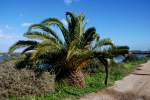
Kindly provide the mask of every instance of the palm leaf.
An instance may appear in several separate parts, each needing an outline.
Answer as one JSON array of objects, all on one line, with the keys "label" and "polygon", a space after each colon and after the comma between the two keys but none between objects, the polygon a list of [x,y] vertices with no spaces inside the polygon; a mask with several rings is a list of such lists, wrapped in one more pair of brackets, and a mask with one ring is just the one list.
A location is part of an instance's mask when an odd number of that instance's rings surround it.
[{"label": "palm leaf", "polygon": [[69,44],[70,38],[69,39],[69,34],[67,30],[64,26],[62,22],[59,20],[55,18],[50,18],[45,20],[40,24],[48,26],[51,25],[57,25],[60,29],[61,30],[65,40],[67,44]]},{"label": "palm leaf", "polygon": [[66,54],[66,53],[64,49],[63,48],[59,49],[57,49],[54,47],[49,47],[48,46],[41,48],[37,48],[36,52],[33,53],[32,58],[34,61],[40,60],[43,59],[43,61],[50,63],[48,64],[53,64],[57,62],[59,62],[60,63],[63,57],[64,58]]},{"label": "palm leaf", "polygon": [[129,50],[129,47],[127,46],[116,46],[117,49],[125,49]]},{"label": "palm leaf", "polygon": [[30,46],[26,48],[22,51],[21,55],[22,54],[23,54],[29,51],[34,50],[35,50],[36,46]]},{"label": "palm leaf", "polygon": [[48,27],[41,24],[34,24],[30,26],[27,33],[29,33],[33,30],[31,29],[40,29],[44,31],[45,32],[47,32],[47,34],[50,34],[54,37],[59,41],[61,42],[61,41],[57,35],[55,31]]},{"label": "palm leaf", "polygon": [[84,33],[86,26],[87,22],[83,21],[85,20],[85,16],[82,12],[78,17],[78,18],[80,25],[80,36]]},{"label": "palm leaf", "polygon": [[28,32],[23,35],[26,37],[32,39],[39,39],[44,40],[53,38],[51,36],[45,33],[37,32]]},{"label": "palm leaf", "polygon": [[115,46],[112,51],[113,55],[126,54],[130,53],[129,52],[129,47],[127,46]]},{"label": "palm leaf", "polygon": [[[89,50],[85,50],[79,49],[78,50],[77,49],[73,58],[74,60],[76,70],[77,69],[81,69],[88,66],[86,65],[89,64],[90,63],[90,59],[91,60],[94,58],[93,53],[93,52]],[[88,64],[86,64],[86,63],[87,63]]]},{"label": "palm leaf", "polygon": [[[69,35],[72,41],[75,37],[76,38],[75,36],[80,36],[75,34],[80,34],[80,25],[79,21],[78,16],[77,17],[74,13],[70,12],[67,12],[66,14],[66,18],[69,23],[68,24],[68,28],[70,33],[69,34]],[[69,18],[70,16],[70,20]]]},{"label": "palm leaf", "polygon": [[53,47],[57,49],[60,49],[65,47],[54,39],[52,38],[48,40],[45,40],[39,44],[37,48],[41,48],[46,47],[53,48]]},{"label": "palm leaf", "polygon": [[104,46],[112,46],[113,48],[114,45],[111,39],[107,38],[103,39],[101,39],[97,41],[93,49],[102,48]]},{"label": "palm leaf", "polygon": [[20,57],[16,59],[18,60],[14,63],[16,63],[16,66],[15,66],[17,69],[28,68],[30,69],[33,68],[33,63],[31,59],[31,55],[33,55],[30,53],[28,53],[20,55]]},{"label": "palm leaf", "polygon": [[11,53],[15,51],[17,49],[25,47],[32,46],[39,44],[37,41],[32,41],[28,40],[24,41],[22,40],[17,42],[9,48],[9,53]]},{"label": "palm leaf", "polygon": [[96,29],[94,27],[90,27],[92,28],[87,29],[85,33],[83,33],[83,34],[80,41],[80,46],[82,47],[87,45],[93,41],[96,37]]},{"label": "palm leaf", "polygon": [[[72,25],[76,23],[76,18],[78,17],[75,15],[75,13],[72,13],[72,12],[66,12],[66,18],[68,22],[72,23]],[[70,16],[68,17],[68,16]],[[70,17],[70,19],[69,18]],[[71,21],[70,21],[71,20]]]}]

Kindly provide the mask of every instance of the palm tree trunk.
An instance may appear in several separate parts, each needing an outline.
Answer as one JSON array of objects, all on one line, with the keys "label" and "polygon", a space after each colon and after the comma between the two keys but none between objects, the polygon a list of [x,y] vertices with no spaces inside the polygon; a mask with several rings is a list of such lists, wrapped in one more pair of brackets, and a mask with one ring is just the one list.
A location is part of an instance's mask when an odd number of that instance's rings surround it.
[{"label": "palm tree trunk", "polygon": [[67,82],[68,80],[69,84],[76,86],[83,87],[85,86],[85,83],[84,76],[81,70],[79,71],[70,71],[68,77],[67,78]]},{"label": "palm tree trunk", "polygon": [[73,70],[68,70],[64,69],[66,70],[62,70],[59,72],[60,73],[56,75],[55,81],[60,82],[58,81],[65,80],[70,84],[68,85],[70,85],[82,87],[86,86],[85,85],[85,83],[84,76],[81,70],[77,71]]}]

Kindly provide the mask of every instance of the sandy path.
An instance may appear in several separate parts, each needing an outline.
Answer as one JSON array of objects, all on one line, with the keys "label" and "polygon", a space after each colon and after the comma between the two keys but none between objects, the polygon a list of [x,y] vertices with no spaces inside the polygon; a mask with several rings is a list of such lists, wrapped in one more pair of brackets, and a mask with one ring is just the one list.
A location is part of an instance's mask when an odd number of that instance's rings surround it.
[{"label": "sandy path", "polygon": [[91,93],[81,98],[80,100],[150,100],[150,61],[148,61],[148,62],[139,66],[134,72],[127,76],[122,80],[116,81],[115,85],[107,89],[99,91],[95,93]]}]

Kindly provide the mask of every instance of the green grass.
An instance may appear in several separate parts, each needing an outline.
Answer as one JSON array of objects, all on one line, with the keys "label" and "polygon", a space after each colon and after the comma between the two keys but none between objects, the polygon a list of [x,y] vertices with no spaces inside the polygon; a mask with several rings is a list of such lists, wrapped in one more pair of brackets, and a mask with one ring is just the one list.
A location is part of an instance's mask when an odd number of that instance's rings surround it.
[{"label": "green grass", "polygon": [[[97,72],[92,74],[86,73],[85,78],[86,83],[86,87],[82,88],[75,87],[66,85],[67,84],[63,84],[60,88],[59,87],[57,91],[46,96],[36,97],[38,96],[26,97],[22,97],[21,100],[63,100],[67,99],[71,100],[73,99],[77,99],[82,96],[88,93],[95,92],[101,89],[105,88],[109,86],[112,86],[116,80],[120,80],[121,79],[128,74],[134,70],[138,65],[146,62],[148,60],[147,59],[141,60],[127,61],[126,63],[119,65],[114,65],[110,67],[109,76],[108,86],[106,86],[104,85],[105,73],[104,74],[102,69],[101,71],[97,73]],[[16,97],[10,99],[15,100],[16,100]]]}]

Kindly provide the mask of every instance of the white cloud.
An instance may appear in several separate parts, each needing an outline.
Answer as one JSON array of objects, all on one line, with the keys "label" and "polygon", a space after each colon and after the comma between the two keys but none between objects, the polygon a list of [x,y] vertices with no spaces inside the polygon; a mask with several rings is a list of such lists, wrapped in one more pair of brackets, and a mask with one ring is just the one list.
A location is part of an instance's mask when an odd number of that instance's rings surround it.
[{"label": "white cloud", "polygon": [[33,23],[27,22],[25,22],[20,25],[23,27],[28,27]]},{"label": "white cloud", "polygon": [[67,21],[64,19],[62,19],[61,21],[66,27],[68,25]]},{"label": "white cloud", "polygon": [[81,0],[64,0],[64,3],[68,5],[74,2],[77,2]]}]

